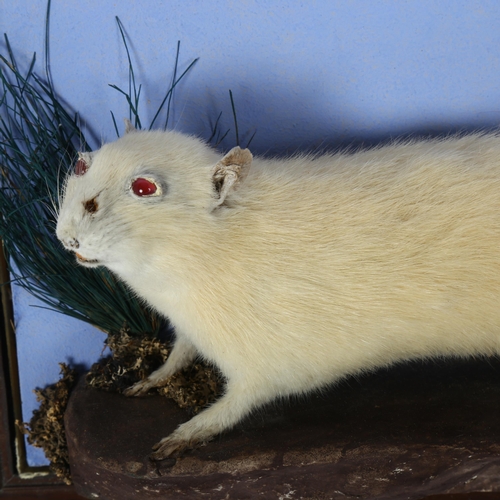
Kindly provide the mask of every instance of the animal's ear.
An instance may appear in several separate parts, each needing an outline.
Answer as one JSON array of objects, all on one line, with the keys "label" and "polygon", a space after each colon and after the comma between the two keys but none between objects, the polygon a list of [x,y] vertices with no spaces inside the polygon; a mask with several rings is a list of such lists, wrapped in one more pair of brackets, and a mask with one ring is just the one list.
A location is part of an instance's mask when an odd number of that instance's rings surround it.
[{"label": "animal's ear", "polygon": [[129,119],[125,118],[124,120],[125,124],[125,134],[126,134],[138,131],[137,130],[134,126]]},{"label": "animal's ear", "polygon": [[228,195],[232,190],[236,190],[238,186],[247,176],[252,162],[252,153],[247,149],[242,149],[239,147],[235,147],[228,152],[214,167],[212,171],[212,179],[217,200],[214,208],[223,205]]},{"label": "animal's ear", "polygon": [[77,176],[81,176],[85,174],[91,166],[93,154],[92,152],[79,152],[77,161],[73,167],[73,174]]}]

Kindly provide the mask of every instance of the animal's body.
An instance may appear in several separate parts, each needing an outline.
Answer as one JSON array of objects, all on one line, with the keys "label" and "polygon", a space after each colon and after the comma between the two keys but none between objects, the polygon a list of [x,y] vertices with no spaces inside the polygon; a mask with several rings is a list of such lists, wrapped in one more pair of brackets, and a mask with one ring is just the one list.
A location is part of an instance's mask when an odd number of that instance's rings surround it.
[{"label": "animal's body", "polygon": [[[104,265],[125,281],[141,297],[171,321],[176,330],[176,343],[167,363],[147,380],[129,389],[128,395],[142,394],[190,362],[198,354],[218,366],[227,379],[226,393],[216,402],[157,444],[154,457],[159,459],[210,438],[235,424],[255,407],[280,396],[306,392],[327,385],[347,375],[406,359],[446,355],[492,355],[500,353],[500,136],[481,134],[435,140],[398,143],[370,150],[313,157],[303,156],[286,159],[253,158],[247,150],[234,149],[221,160],[218,153],[197,139],[173,132],[133,132],[89,155],[82,155],[79,171],[68,178],[57,226],[57,235],[67,248],[78,253],[78,261],[86,266]],[[155,187],[152,195],[137,194],[136,179],[144,179]]]}]

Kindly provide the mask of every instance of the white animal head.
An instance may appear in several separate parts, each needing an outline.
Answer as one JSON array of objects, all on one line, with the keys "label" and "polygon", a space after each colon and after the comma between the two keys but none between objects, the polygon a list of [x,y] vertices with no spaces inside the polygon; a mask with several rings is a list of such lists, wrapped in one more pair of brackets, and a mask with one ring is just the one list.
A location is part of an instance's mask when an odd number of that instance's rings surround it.
[{"label": "white animal head", "polygon": [[78,263],[88,267],[103,265],[118,272],[133,262],[138,263],[152,245],[165,238],[182,238],[183,232],[194,231],[193,225],[206,224],[222,206],[229,203],[231,193],[246,175],[253,157],[248,150],[235,148],[220,160],[218,153],[198,139],[174,132],[148,131],[134,131],[94,152],[81,154],[65,185],[55,234],[67,249],[75,253]]}]

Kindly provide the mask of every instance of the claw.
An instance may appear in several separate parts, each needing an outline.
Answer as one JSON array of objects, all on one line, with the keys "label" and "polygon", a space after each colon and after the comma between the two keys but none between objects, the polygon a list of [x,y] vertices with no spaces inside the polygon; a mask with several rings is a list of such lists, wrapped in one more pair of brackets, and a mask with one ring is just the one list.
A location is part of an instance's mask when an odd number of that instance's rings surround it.
[{"label": "claw", "polygon": [[169,457],[176,456],[176,457],[182,454],[182,452],[195,447],[197,443],[191,443],[187,441],[174,438],[168,437],[163,439],[155,445],[153,447],[154,452],[150,456],[151,459],[158,461],[163,460]]},{"label": "claw", "polygon": [[139,396],[145,395],[150,389],[155,386],[148,380],[150,379],[146,379],[136,383],[124,391],[123,394],[128,397]]},{"label": "claw", "polygon": [[200,438],[183,439],[176,430],[173,433],[152,446],[153,452],[149,457],[153,460],[159,461],[171,457],[177,458],[182,455],[185,451],[206,445],[211,438],[204,439]]}]

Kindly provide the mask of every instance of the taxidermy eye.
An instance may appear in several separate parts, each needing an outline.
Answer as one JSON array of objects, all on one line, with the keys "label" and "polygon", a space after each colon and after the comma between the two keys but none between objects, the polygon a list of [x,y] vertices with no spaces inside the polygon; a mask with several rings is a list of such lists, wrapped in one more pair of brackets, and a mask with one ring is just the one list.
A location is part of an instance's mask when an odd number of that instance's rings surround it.
[{"label": "taxidermy eye", "polygon": [[76,176],[80,176],[84,175],[87,171],[88,170],[88,166],[84,159],[83,158],[79,158],[75,165],[74,169],[74,173]]},{"label": "taxidermy eye", "polygon": [[131,185],[131,189],[134,195],[140,197],[144,197],[159,196],[161,193],[161,187],[157,183],[150,179],[140,177],[133,180]]}]

